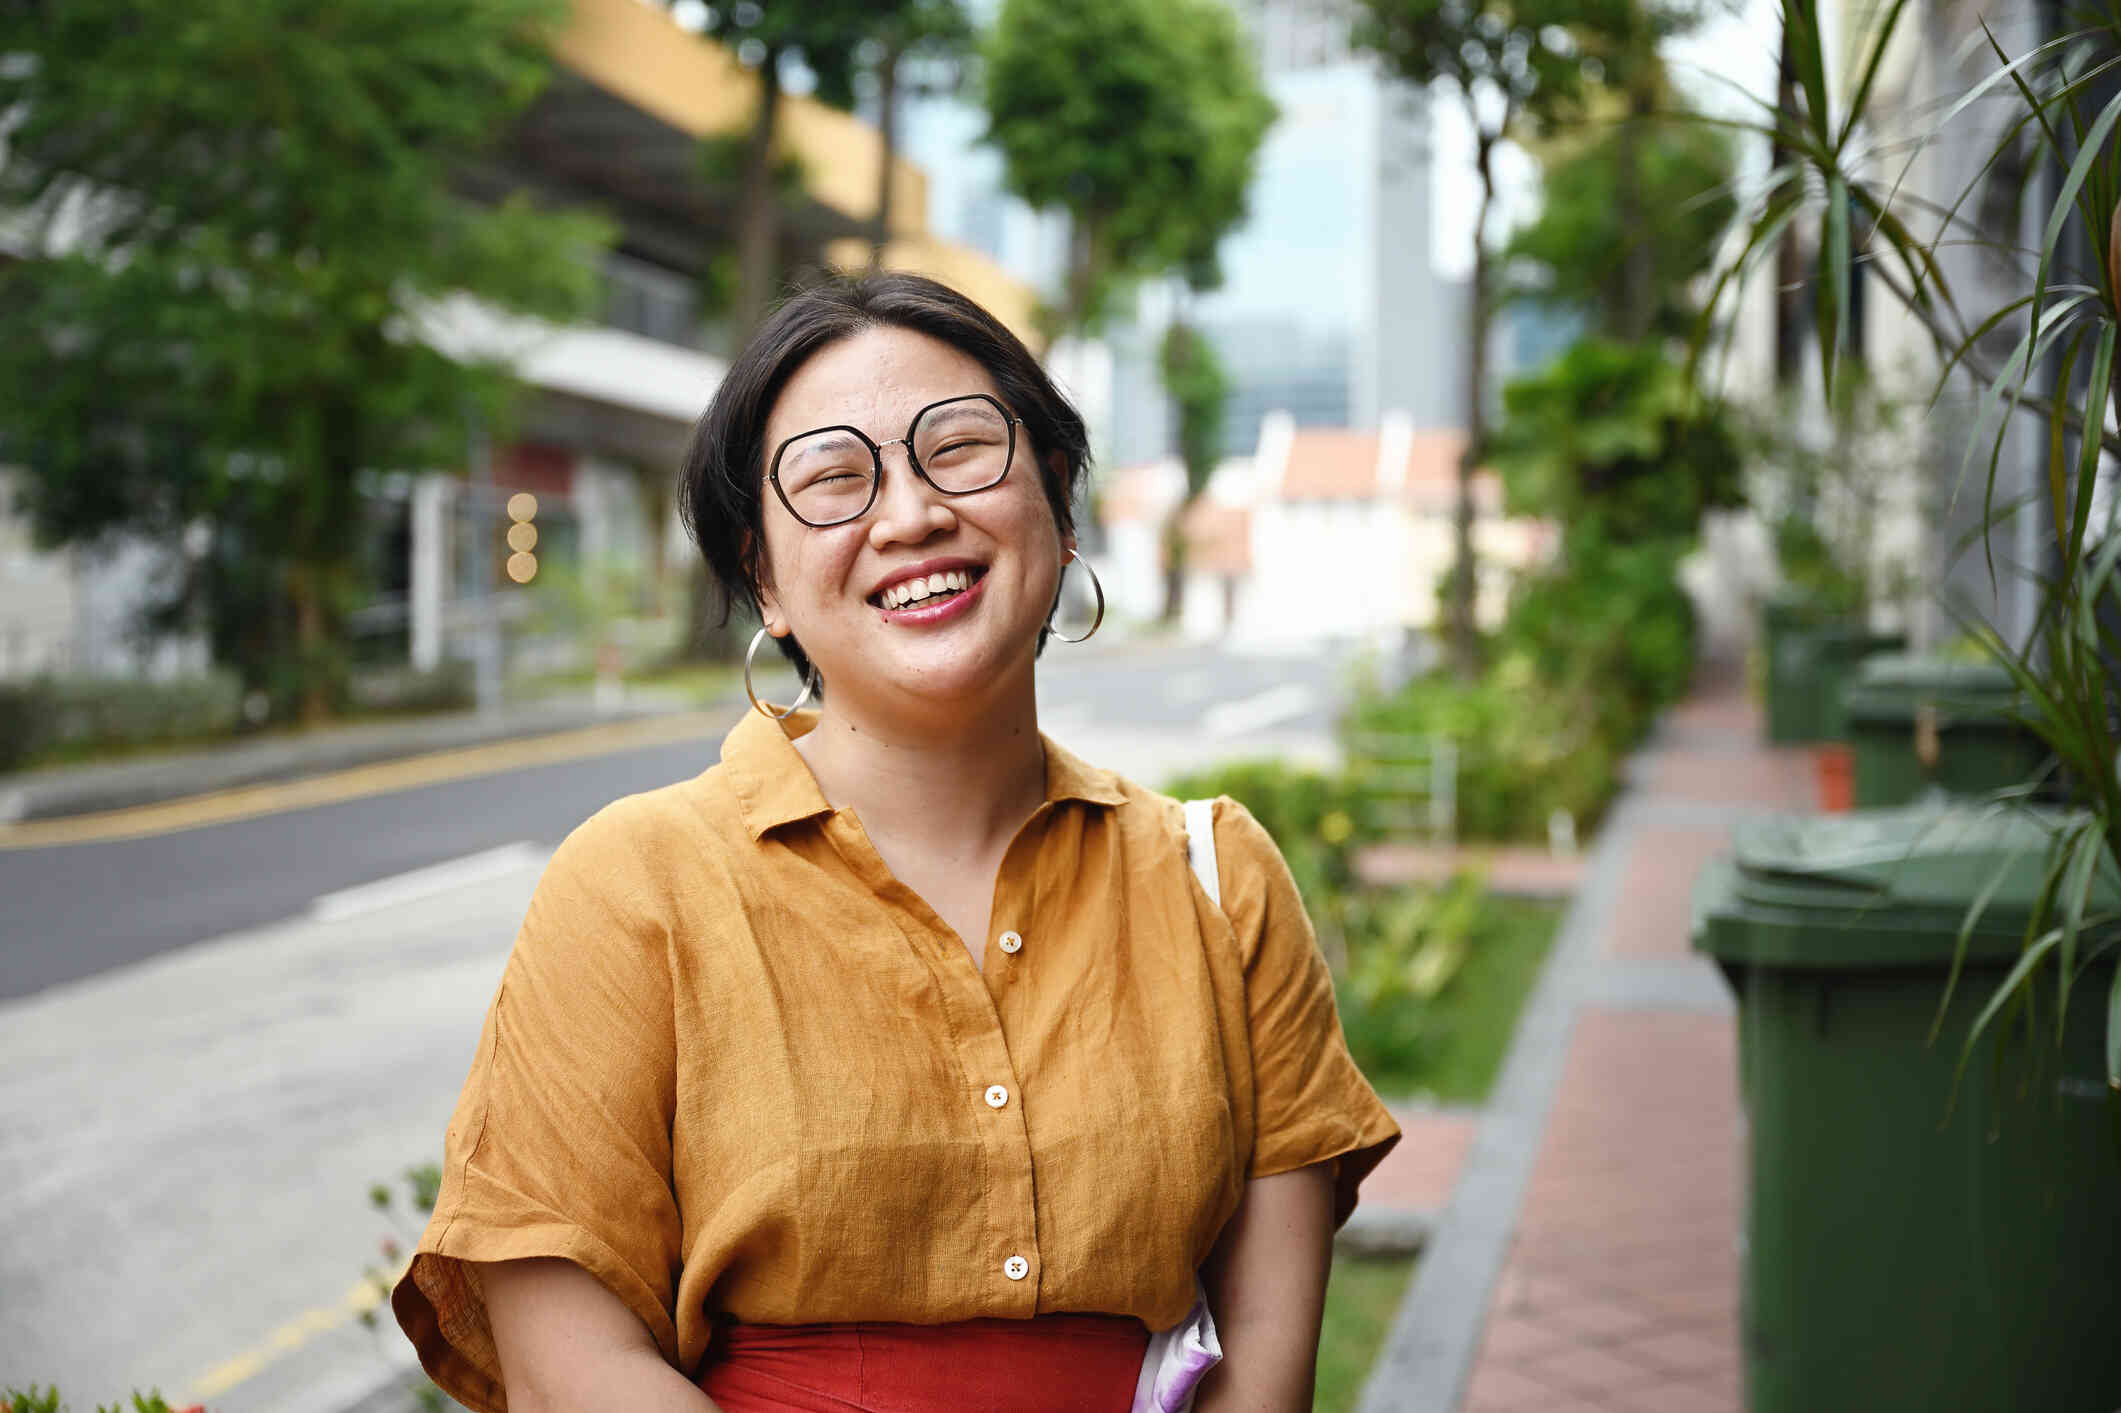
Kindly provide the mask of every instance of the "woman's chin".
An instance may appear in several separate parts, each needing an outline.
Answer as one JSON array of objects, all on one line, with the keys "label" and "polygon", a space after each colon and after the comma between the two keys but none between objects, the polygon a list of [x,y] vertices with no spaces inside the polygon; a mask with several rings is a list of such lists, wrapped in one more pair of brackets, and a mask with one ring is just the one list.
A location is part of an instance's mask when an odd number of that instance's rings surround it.
[{"label": "woman's chin", "polygon": [[1008,699],[1014,676],[1022,675],[1022,690],[1032,689],[1032,654],[1015,655],[994,651],[945,651],[911,652],[897,655],[886,671],[859,686],[849,686],[848,698],[874,695],[878,699],[916,700],[937,706],[954,705],[975,708]]}]

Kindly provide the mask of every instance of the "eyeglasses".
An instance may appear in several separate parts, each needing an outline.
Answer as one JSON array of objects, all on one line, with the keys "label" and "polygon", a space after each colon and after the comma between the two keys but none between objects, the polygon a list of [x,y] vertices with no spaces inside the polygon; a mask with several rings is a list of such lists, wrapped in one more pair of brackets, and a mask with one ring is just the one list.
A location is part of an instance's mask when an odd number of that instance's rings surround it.
[{"label": "eyeglasses", "polygon": [[905,445],[911,470],[939,493],[954,496],[973,494],[1001,484],[1011,467],[1018,419],[1012,418],[994,397],[975,393],[929,404],[915,414],[904,437],[877,445],[856,427],[839,425],[815,429],[784,440],[775,452],[768,476],[783,504],[801,523],[820,529],[857,520],[873,506],[881,484],[883,447]]}]

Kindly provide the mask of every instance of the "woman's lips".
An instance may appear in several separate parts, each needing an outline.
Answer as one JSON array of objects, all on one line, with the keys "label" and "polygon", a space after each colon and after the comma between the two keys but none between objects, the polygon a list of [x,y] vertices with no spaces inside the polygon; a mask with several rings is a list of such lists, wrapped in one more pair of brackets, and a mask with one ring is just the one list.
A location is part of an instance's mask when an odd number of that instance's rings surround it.
[{"label": "woman's lips", "polygon": [[879,610],[885,624],[909,626],[927,626],[945,622],[970,611],[974,601],[981,595],[988,576],[983,573],[965,590],[943,597],[940,601],[929,599],[899,610]]}]

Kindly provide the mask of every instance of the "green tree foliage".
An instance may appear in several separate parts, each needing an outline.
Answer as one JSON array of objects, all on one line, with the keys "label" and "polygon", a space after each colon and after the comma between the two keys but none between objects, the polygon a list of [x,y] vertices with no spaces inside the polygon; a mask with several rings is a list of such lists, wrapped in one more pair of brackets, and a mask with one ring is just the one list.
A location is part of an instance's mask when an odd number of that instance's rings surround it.
[{"label": "green tree foliage", "polygon": [[1678,578],[1678,564],[1695,545],[1704,512],[1743,503],[1742,448],[1729,411],[1694,387],[1683,365],[1652,344],[1621,344],[1593,338],[1580,341],[1538,374],[1512,382],[1504,391],[1505,417],[1495,436],[1491,461],[1502,476],[1511,513],[1542,517],[1563,528],[1559,558],[1518,586],[1503,634],[1505,650],[1528,654],[1543,679],[1608,712],[1613,735],[1625,744],[1689,685],[1694,665],[1694,614]]},{"label": "green tree foliage", "polygon": [[343,670],[343,616],[359,586],[361,472],[452,464],[463,454],[467,413],[501,411],[510,384],[502,368],[457,362],[420,336],[424,319],[453,294],[556,319],[574,316],[594,300],[602,223],[540,210],[525,197],[477,207],[452,192],[452,173],[537,93],[548,71],[544,35],[562,12],[556,0],[343,0],[325,7],[292,0],[202,0],[176,7],[75,0],[0,11],[0,111],[14,115],[0,205],[19,219],[24,257],[0,271],[0,437],[31,470],[29,505],[44,536],[66,542],[127,530],[185,549],[183,581],[169,586],[173,617],[203,611],[218,657],[314,716],[328,711]]},{"label": "green tree foliage", "polygon": [[1548,518],[1563,527],[1564,547],[1596,540],[1622,544],[1668,541],[1691,545],[1705,510],[1742,504],[1741,451],[1731,420],[1720,404],[1695,388],[1682,364],[1652,345],[1621,344],[1588,337],[1536,374],[1513,381],[1504,391],[1505,416],[1492,442],[1491,462],[1503,477],[1510,512]]},{"label": "green tree foliage", "polygon": [[1219,283],[1215,252],[1223,234],[1242,219],[1260,142],[1275,116],[1234,13],[1216,0],[1005,0],[986,47],[987,139],[1003,154],[1007,187],[1037,209],[1064,209],[1072,219],[1065,299],[1053,318],[1062,332],[1096,328],[1132,282],[1163,273],[1181,273],[1198,289]]},{"label": "green tree foliage", "polygon": [[1634,0],[1358,0],[1354,40],[1377,54],[1398,77],[1456,96],[1475,134],[1475,164],[1482,191],[1476,214],[1464,424],[1467,440],[1459,471],[1455,512],[1455,555],[1446,604],[1449,654],[1460,675],[1471,677],[1477,666],[1472,480],[1486,452],[1487,350],[1497,291],[1487,242],[1495,192],[1494,151],[1516,133],[1538,133],[1559,120],[1579,114],[1586,91],[1593,82],[1625,83],[1654,48],[1653,35],[1664,26],[1665,7]]},{"label": "green tree foliage", "polygon": [[[1711,266],[1719,244],[1736,211],[1731,144],[1721,131],[1696,123],[1650,121],[1632,135],[1617,128],[1561,156],[1545,168],[1540,215],[1512,236],[1502,255],[1512,279],[1511,295],[1571,306],[1586,312],[1597,330],[1623,337],[1642,332],[1661,337],[1683,337],[1692,331],[1699,314],[1689,286]],[[1629,221],[1623,196],[1629,160],[1635,163],[1636,207],[1657,213],[1654,220]]]}]

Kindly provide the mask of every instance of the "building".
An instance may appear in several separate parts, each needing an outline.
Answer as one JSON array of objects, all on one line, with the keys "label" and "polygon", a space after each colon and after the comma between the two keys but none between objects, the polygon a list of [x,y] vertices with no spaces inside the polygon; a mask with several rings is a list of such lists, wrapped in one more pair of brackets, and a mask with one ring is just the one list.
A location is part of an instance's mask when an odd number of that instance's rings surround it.
[{"label": "building", "polygon": [[[685,560],[671,494],[690,428],[723,376],[725,339],[696,296],[714,231],[733,228],[734,194],[708,185],[697,153],[702,137],[743,129],[755,108],[757,80],[727,49],[681,28],[665,10],[636,0],[572,0],[571,20],[555,40],[555,78],[489,156],[460,175],[467,194],[494,199],[525,188],[559,205],[592,204],[619,222],[620,236],[603,269],[606,300],[601,324],[559,329],[508,318],[464,300],[422,312],[422,337],[448,353],[507,357],[531,394],[511,441],[487,448],[468,438],[464,467],[378,468],[369,485],[377,598],[353,616],[364,659],[430,667],[468,652],[484,610],[499,596],[525,622],[549,610],[563,580],[580,608],[582,583],[642,585],[632,602],[595,610],[629,615],[661,605],[666,639],[684,619],[675,592],[656,592]],[[0,676],[45,672],[188,671],[203,665],[199,646],[141,640],[134,625],[174,550],[140,545],[42,554],[31,548],[0,471]],[[783,215],[786,268],[865,264],[884,148],[874,127],[804,96],[784,97],[781,138],[801,163],[806,191]],[[1033,292],[986,256],[934,236],[926,222],[926,174],[903,157],[893,165],[893,222],[886,266],[931,274],[965,291],[1034,341]],[[540,577],[526,595],[504,575],[507,498],[522,491],[535,496]]]},{"label": "building", "polygon": [[1246,222],[1224,239],[1220,252],[1224,283],[1214,292],[1175,299],[1144,299],[1138,322],[1111,334],[1114,366],[1108,457],[1118,464],[1153,459],[1172,450],[1170,412],[1156,373],[1156,351],[1165,324],[1180,312],[1212,340],[1234,384],[1223,441],[1232,454],[1250,453],[1270,412],[1287,412],[1299,426],[1377,428],[1387,408],[1410,412],[1418,426],[1439,428],[1463,421],[1465,285],[1438,273],[1432,247],[1433,157],[1428,102],[1418,90],[1383,76],[1372,61],[1348,52],[1331,17],[1299,16],[1279,5],[1243,6],[1258,43],[1264,79],[1280,115],[1263,143]]},{"label": "building", "polygon": [[[1187,565],[1181,627],[1190,638],[1223,640],[1250,651],[1303,650],[1325,641],[1355,641],[1397,651],[1438,624],[1440,588],[1455,556],[1456,477],[1464,438],[1455,432],[1421,432],[1407,413],[1388,413],[1377,430],[1301,427],[1285,412],[1265,417],[1255,453],[1226,460],[1183,518]],[[1108,596],[1122,615],[1146,620],[1162,612],[1165,528],[1183,496],[1183,470],[1169,459],[1128,467],[1113,475],[1104,508],[1108,540]],[[1549,524],[1503,516],[1500,478],[1484,470],[1475,478],[1475,545],[1479,568],[1477,613],[1484,628],[1500,624],[1512,578],[1550,554],[1558,538]]]}]

